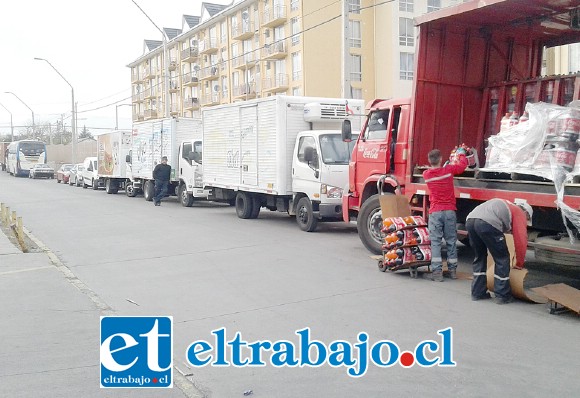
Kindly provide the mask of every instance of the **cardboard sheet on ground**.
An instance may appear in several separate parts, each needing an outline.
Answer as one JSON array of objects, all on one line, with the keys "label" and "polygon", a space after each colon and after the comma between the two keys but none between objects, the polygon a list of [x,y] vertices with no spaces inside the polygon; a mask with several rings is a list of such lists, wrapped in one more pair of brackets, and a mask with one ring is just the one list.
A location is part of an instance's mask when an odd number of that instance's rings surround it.
[{"label": "cardboard sheet on ground", "polygon": [[[525,300],[537,303],[546,303],[548,300],[543,296],[525,287],[525,279],[528,273],[528,269],[518,269],[514,268],[516,263],[515,254],[515,248],[513,236],[510,234],[505,234],[507,244],[510,255],[510,284],[513,296]],[[493,258],[488,251],[487,266],[487,287],[489,291],[494,291],[494,263]]]},{"label": "cardboard sheet on ground", "polygon": [[551,301],[559,304],[580,315],[580,290],[574,288],[562,283],[557,284],[551,284],[540,287],[532,288],[533,291],[545,297]]}]

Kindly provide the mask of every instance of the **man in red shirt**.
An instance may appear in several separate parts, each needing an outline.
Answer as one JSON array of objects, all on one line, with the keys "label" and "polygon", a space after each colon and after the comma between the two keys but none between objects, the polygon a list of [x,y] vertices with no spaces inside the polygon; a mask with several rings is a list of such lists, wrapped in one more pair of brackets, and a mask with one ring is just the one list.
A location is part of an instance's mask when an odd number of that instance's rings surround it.
[{"label": "man in red shirt", "polygon": [[456,150],[458,161],[441,166],[442,162],[441,152],[436,148],[428,153],[428,159],[431,167],[424,172],[423,176],[429,190],[429,197],[430,203],[428,224],[431,242],[432,257],[431,262],[431,273],[426,275],[427,279],[443,282],[441,246],[444,237],[447,248],[447,260],[450,279],[456,279],[457,257],[456,244],[457,240],[456,213],[456,203],[453,177],[464,172],[467,166],[466,151],[461,147]]}]

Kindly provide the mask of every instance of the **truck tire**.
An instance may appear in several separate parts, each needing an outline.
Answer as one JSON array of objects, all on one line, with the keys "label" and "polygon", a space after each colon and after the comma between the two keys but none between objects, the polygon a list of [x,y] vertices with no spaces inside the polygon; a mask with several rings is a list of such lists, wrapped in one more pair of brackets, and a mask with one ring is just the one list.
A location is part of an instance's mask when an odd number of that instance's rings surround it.
[{"label": "truck tire", "polygon": [[246,219],[250,219],[253,211],[253,201],[252,195],[248,193],[239,191],[236,196],[236,212],[239,218]]},{"label": "truck tire", "polygon": [[261,202],[257,195],[252,195],[252,211],[250,217],[251,219],[255,219],[258,218],[261,208]]},{"label": "truck tire", "polygon": [[379,199],[379,194],[375,194],[367,199],[364,203],[358,216],[357,227],[359,236],[364,246],[371,252],[375,254],[381,254],[384,237],[381,231],[383,224],[382,216]]},{"label": "truck tire", "polygon": [[137,191],[134,187],[132,183],[133,182],[127,182],[125,186],[125,192],[127,197],[134,197],[137,195]]},{"label": "truck tire", "polygon": [[118,191],[118,185],[116,181],[110,179],[106,179],[105,182],[105,190],[107,194],[116,194]]},{"label": "truck tire", "polygon": [[306,232],[310,232],[315,231],[317,227],[318,219],[314,216],[311,202],[308,197],[302,197],[298,202],[296,210],[296,219],[297,223],[301,230]]},{"label": "truck tire", "polygon": [[143,188],[144,196],[145,200],[149,202],[152,201],[155,195],[155,189],[154,184],[151,180],[147,180],[144,184]]},{"label": "truck tire", "polygon": [[98,178],[97,180],[93,179],[91,181],[92,189],[94,190],[98,190]]},{"label": "truck tire", "polygon": [[185,184],[181,184],[179,187],[179,193],[178,191],[179,197],[180,203],[181,203],[183,207],[190,207],[194,204],[194,199],[192,194],[187,192],[187,188]]},{"label": "truck tire", "polygon": [[61,182],[60,179],[59,180],[57,176],[56,182],[59,183]]}]

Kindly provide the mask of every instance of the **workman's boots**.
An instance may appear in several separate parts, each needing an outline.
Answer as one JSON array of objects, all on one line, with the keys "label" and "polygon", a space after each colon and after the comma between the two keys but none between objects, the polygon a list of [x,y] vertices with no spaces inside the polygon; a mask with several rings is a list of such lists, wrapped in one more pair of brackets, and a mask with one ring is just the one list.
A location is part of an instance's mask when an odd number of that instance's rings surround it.
[{"label": "workman's boots", "polygon": [[457,279],[457,274],[456,269],[449,269],[448,274],[449,278],[453,280]]},{"label": "workman's boots", "polygon": [[425,274],[424,277],[429,280],[439,282],[443,282],[443,274],[441,269],[437,270],[436,270],[428,274]]}]

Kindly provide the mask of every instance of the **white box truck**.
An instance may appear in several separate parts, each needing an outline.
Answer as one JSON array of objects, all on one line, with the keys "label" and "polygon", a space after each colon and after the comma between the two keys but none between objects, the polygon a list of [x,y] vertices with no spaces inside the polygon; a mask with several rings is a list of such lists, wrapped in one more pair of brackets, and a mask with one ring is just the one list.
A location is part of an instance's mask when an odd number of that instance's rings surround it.
[{"label": "white box truck", "polygon": [[364,111],[364,101],[353,100],[288,96],[279,95],[260,99],[206,108],[202,110],[204,167],[203,172],[204,187],[211,191],[210,199],[229,202],[235,205],[238,218],[257,218],[262,207],[295,215],[298,224],[303,231],[314,231],[319,220],[342,220],[342,194],[348,183],[348,165],[353,145],[342,141],[340,129],[343,120],[350,119],[353,126],[360,128]]},{"label": "white box truck", "polygon": [[202,181],[201,174],[202,124],[200,119],[192,118],[170,118],[141,122],[133,124],[132,139],[132,147],[130,157],[131,170],[128,176],[129,180],[126,187],[127,196],[134,197],[139,191],[143,192],[146,201],[153,201],[154,187],[153,170],[163,156],[168,156],[168,164],[172,167],[170,183],[168,191],[169,195],[179,195],[180,201],[186,206],[191,206],[195,198],[208,198],[208,192],[201,187]]},{"label": "white box truck", "polygon": [[97,136],[97,186],[104,186],[107,194],[116,194],[119,189],[125,189],[131,166],[129,160],[132,147],[132,132],[128,130],[116,130]]}]

